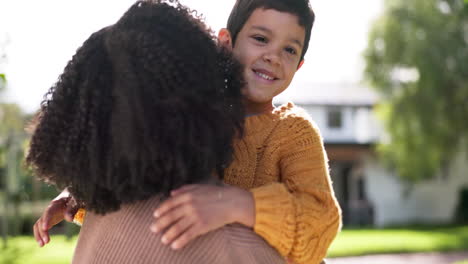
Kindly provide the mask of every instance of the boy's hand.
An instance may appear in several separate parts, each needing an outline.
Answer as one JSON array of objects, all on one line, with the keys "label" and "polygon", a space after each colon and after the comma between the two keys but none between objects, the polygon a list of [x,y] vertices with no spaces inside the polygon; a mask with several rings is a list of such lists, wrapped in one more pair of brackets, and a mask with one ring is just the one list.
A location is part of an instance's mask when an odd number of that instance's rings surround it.
[{"label": "boy's hand", "polygon": [[171,192],[171,198],[163,202],[154,213],[156,221],[150,228],[154,233],[163,232],[162,243],[169,245],[174,249],[179,249],[183,247],[193,239],[208,232],[234,222],[238,222],[247,226],[252,227],[255,221],[255,210],[253,196],[250,192],[236,187],[226,186],[221,187],[213,185],[201,184],[195,185],[186,185],[177,190]]},{"label": "boy's hand", "polygon": [[40,247],[42,247],[50,242],[50,238],[48,230],[59,223],[65,219],[66,221],[71,222],[73,221],[73,217],[78,209],[75,200],[71,197],[67,191],[63,191],[60,195],[50,202],[48,206],[44,211],[42,215],[36,222],[33,227],[34,235],[35,238]]}]

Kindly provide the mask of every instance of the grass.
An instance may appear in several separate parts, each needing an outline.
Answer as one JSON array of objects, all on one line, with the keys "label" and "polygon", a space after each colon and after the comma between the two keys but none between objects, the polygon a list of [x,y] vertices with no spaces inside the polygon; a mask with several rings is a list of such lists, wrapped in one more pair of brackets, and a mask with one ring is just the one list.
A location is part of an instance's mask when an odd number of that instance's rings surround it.
[{"label": "grass", "polygon": [[345,230],[341,232],[333,243],[329,251],[329,257],[354,256],[374,254],[393,253],[430,252],[442,252],[464,250],[468,250],[468,226],[460,226],[456,227],[423,227],[383,229],[379,230],[375,229]]},{"label": "grass", "polygon": [[[468,250],[468,226],[458,226],[453,227],[425,227],[403,228],[395,228],[378,230],[376,229],[344,230],[340,233],[335,241],[330,248],[328,257],[353,256],[386,253],[433,252],[438,252],[464,250]],[[43,248],[39,248],[33,238],[28,236],[16,237],[8,240],[9,246],[7,249],[0,248],[0,264],[20,264],[24,263],[47,264],[61,264],[70,263],[76,241],[76,236],[68,242],[64,236],[57,235],[52,237],[52,242]],[[456,263],[459,264],[468,264],[468,261]]]},{"label": "grass", "polygon": [[[7,249],[0,248],[0,264],[21,264],[25,263],[46,264],[60,264],[71,263],[71,259],[76,242],[76,236],[74,239],[67,241],[64,236],[51,236],[51,243],[42,248],[39,248],[33,237],[25,236],[21,236],[8,239],[8,245]],[[1,243],[0,246],[4,246]]]}]

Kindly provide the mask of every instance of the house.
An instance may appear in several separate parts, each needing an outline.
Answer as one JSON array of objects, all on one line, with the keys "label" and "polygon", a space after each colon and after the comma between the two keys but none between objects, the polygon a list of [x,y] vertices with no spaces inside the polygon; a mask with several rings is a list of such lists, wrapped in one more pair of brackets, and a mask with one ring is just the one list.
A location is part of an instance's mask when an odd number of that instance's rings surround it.
[{"label": "house", "polygon": [[334,190],[343,212],[343,220],[345,225],[374,225],[380,227],[384,226],[417,223],[439,224],[452,222],[453,220],[461,188],[468,188],[468,158],[466,153],[461,152],[448,168],[432,179],[412,185],[401,180],[394,170],[386,168],[376,152],[374,147],[385,137],[385,131],[375,115],[374,108],[380,99],[374,91],[360,84],[312,84],[294,87],[278,98],[280,102],[290,100],[307,110],[320,129],[323,137],[330,164],[330,169]]}]

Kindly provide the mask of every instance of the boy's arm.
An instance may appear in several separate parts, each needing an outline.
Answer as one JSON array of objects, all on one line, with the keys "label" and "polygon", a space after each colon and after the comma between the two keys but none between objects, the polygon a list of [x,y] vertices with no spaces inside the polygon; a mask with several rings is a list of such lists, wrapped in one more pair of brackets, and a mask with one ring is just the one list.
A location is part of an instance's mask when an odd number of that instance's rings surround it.
[{"label": "boy's arm", "polygon": [[70,222],[73,220],[73,216],[77,210],[76,204],[67,189],[65,189],[55,198],[51,201],[41,216],[36,222],[33,227],[34,235],[35,238],[40,247],[41,247],[50,242],[49,229],[61,222],[65,219]]},{"label": "boy's arm", "polygon": [[288,124],[287,140],[282,144],[280,165],[282,182],[259,187],[251,190],[255,198],[256,216],[254,230],[265,239],[283,255],[299,264],[306,263],[319,263],[326,256],[327,250],[340,228],[341,224],[340,209],[334,195],[329,174],[326,154],[323,147],[323,143],[317,128],[310,121],[300,118],[294,118],[292,124]]}]

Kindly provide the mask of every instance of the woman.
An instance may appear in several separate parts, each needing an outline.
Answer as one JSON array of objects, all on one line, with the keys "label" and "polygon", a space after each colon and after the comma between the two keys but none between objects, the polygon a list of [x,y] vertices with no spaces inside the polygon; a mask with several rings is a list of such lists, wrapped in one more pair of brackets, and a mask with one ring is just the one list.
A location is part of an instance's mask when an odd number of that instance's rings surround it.
[{"label": "woman", "polygon": [[199,238],[182,250],[175,252],[161,243],[161,236],[152,234],[148,229],[153,219],[151,213],[171,191],[185,184],[204,182],[218,184],[231,157],[233,136],[241,134],[244,114],[241,105],[241,68],[230,56],[217,47],[213,37],[199,18],[192,16],[193,12],[174,1],[137,1],[117,23],[95,33],[86,41],[66,67],[58,82],[49,92],[50,98],[43,103],[37,127],[32,139],[28,161],[38,177],[69,190],[79,205],[87,210],[72,263],[284,263],[277,252],[251,230],[239,225],[229,225]]}]

